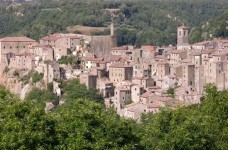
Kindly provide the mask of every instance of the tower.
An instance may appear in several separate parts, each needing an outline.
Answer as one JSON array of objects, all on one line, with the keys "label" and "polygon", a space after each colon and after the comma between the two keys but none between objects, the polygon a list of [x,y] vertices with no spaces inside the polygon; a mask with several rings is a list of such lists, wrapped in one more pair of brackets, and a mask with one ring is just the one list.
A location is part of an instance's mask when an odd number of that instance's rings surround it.
[{"label": "tower", "polygon": [[189,29],[190,28],[185,26],[181,26],[177,28],[177,44],[178,46],[183,45],[188,45],[188,36],[189,32],[188,34]]},{"label": "tower", "polygon": [[115,28],[114,27],[114,23],[112,22],[110,26],[110,35],[113,37],[115,33],[114,34]]}]

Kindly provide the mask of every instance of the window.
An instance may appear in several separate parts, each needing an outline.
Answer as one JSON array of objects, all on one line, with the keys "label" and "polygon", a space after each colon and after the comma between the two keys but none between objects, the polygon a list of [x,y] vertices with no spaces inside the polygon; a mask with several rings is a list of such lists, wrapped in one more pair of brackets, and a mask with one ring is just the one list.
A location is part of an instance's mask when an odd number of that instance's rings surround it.
[{"label": "window", "polygon": [[179,35],[181,35],[181,31],[179,31]]}]

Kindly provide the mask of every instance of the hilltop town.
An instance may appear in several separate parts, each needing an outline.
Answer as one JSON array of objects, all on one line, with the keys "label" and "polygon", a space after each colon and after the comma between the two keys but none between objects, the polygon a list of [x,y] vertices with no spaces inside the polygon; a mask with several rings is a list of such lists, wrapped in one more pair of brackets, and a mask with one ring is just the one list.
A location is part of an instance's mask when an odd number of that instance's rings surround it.
[{"label": "hilltop town", "polygon": [[177,28],[177,45],[163,47],[148,45],[144,45],[139,48],[128,45],[119,47],[115,47],[115,39],[113,38],[114,30],[111,26],[111,35],[103,36],[97,36],[74,34],[69,34],[57,33],[41,38],[39,42],[26,37],[7,37],[0,39],[0,47],[1,83],[15,93],[21,96],[22,100],[29,90],[28,86],[30,82],[23,82],[21,79],[32,72],[41,76],[39,82],[33,84],[40,88],[47,88],[47,83],[53,83],[53,92],[61,97],[62,90],[59,86],[59,81],[77,79],[88,88],[96,88],[103,98],[106,108],[114,108],[119,115],[124,117],[138,120],[143,113],[147,113],[154,114],[159,112],[161,108],[166,107],[174,108],[180,105],[200,104],[204,91],[204,86],[209,83],[215,84],[219,90],[224,90],[228,88],[228,39],[215,39],[198,43],[188,44],[188,37],[190,28],[185,26],[181,26]]}]

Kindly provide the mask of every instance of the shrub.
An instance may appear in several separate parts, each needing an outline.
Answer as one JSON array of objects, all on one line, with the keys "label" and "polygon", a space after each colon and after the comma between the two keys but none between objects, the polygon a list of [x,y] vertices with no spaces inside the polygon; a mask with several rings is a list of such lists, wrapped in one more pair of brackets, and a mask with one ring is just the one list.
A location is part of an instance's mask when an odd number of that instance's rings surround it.
[{"label": "shrub", "polygon": [[32,76],[32,82],[34,83],[38,82],[43,79],[43,74],[41,72],[40,74],[37,72],[35,72]]}]

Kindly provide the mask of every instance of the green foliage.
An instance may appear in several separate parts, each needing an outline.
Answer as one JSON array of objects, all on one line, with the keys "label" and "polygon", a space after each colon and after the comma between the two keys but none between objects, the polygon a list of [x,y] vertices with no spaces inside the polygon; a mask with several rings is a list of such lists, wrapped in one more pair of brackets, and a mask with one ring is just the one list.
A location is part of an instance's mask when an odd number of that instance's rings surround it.
[{"label": "green foliage", "polygon": [[46,115],[43,109],[40,105],[36,104],[33,102],[25,101],[21,101],[17,98],[8,92],[1,89],[0,91],[0,95],[5,94],[3,99],[1,95],[0,102],[0,149],[52,149],[52,145],[56,145],[57,141],[53,135],[55,135],[54,127],[55,121],[51,117]]},{"label": "green foliage", "polygon": [[65,84],[63,85],[63,89],[66,94],[66,99],[70,101],[72,101],[79,98],[82,98],[95,101],[100,102],[103,100],[102,98],[96,89],[87,89],[85,85],[80,84],[80,82],[76,79],[69,81]]},{"label": "green foliage", "polygon": [[69,149],[98,149],[96,150],[103,149],[141,149],[141,146],[137,142],[139,139],[138,135],[132,131],[137,125],[133,122],[122,119],[117,116],[114,111],[110,110],[106,111],[101,104],[96,103],[83,99],[78,99],[70,103],[70,105],[66,105],[58,108],[53,115],[57,116],[58,122],[59,122],[56,128],[58,132],[57,136],[61,138],[58,139],[61,141],[59,149],[63,149],[65,146]]},{"label": "green foliage", "polygon": [[146,146],[146,149],[203,149],[226,149],[227,145],[227,138],[223,135],[227,134],[228,104],[227,100],[228,96],[228,91],[218,92],[215,86],[211,85],[208,85],[205,90],[207,92],[207,96],[204,99],[202,105],[198,106],[183,107],[175,110],[165,110],[158,114],[151,116],[144,116],[143,133],[147,133],[142,135],[142,144]]},{"label": "green foliage", "polygon": [[32,100],[33,100],[42,104],[44,104],[44,102],[51,102],[58,99],[58,97],[49,90],[42,90],[38,88],[34,88],[27,94],[25,99]]},{"label": "green foliage", "polygon": [[174,95],[174,90],[176,89],[172,88],[170,88],[167,90],[167,94],[172,95]]},{"label": "green foliage", "polygon": [[71,56],[63,56],[57,61],[61,64],[67,64],[65,65],[72,64],[70,65],[75,64],[77,63],[77,62],[76,58],[75,58]]},{"label": "green foliage", "polygon": [[[164,0],[160,1],[156,0],[149,0],[131,1],[127,0],[115,1],[106,1],[95,0],[97,1],[79,0],[76,1],[70,0],[65,1],[41,1],[40,3],[32,4],[26,4],[16,9],[10,9],[6,10],[5,7],[0,7],[0,36],[24,35],[33,38],[37,40],[46,35],[58,32],[67,32],[66,27],[75,25],[100,26],[106,26],[110,25],[111,19],[111,15],[107,12],[106,8],[119,8],[120,10],[115,16],[114,21],[117,28],[117,32],[116,36],[118,45],[123,45],[130,44],[139,46],[147,44],[158,45],[176,44],[176,27],[183,23],[188,26],[195,27],[210,20],[215,20],[219,15],[228,16],[224,12],[228,9],[227,0],[221,0],[217,1],[211,0],[202,0],[198,1],[194,0]],[[191,34],[190,40],[195,42],[203,39],[202,34],[206,39],[211,33],[215,36],[227,37],[227,33],[224,27],[226,26],[224,17],[223,21],[213,21],[209,23],[210,29],[203,29],[202,33],[198,33],[198,29],[194,34]],[[16,11],[25,14],[22,16],[15,16]],[[93,33],[96,34],[105,34],[103,33]]]},{"label": "green foliage", "polygon": [[199,41],[209,40],[215,37],[228,38],[227,22],[228,18],[228,12],[222,15],[215,20],[211,20],[203,24],[202,24],[198,27],[193,29],[190,35],[190,43],[201,42]]},{"label": "green foliage", "polygon": [[103,30],[105,31],[94,31],[90,34],[93,35],[110,35],[110,30],[108,29]]},{"label": "green foliage", "polygon": [[51,82],[47,84],[47,90],[51,92],[53,91],[53,82]]},{"label": "green foliage", "polygon": [[134,45],[136,41],[136,35],[137,31],[135,30],[124,28],[120,28],[116,30],[117,34],[116,32],[117,44],[118,46],[125,45],[129,44]]},{"label": "green foliage", "polygon": [[130,99],[129,99],[125,101],[125,105],[128,105],[134,102]]},{"label": "green foliage", "polygon": [[14,77],[19,77],[20,75],[18,71],[14,71],[13,74]]},{"label": "green foliage", "polygon": [[[174,110],[168,109],[163,109],[160,113],[153,115],[144,115],[143,119],[141,124],[137,124],[131,120],[126,120],[117,116],[112,109],[107,110],[100,104],[95,102],[80,98],[73,101],[67,101],[66,104],[59,106],[54,112],[45,113],[42,105],[35,101],[27,100],[21,101],[4,88],[0,88],[0,149],[100,149],[157,149],[194,149],[198,150],[219,149],[227,149],[228,103],[228,91],[218,91],[214,85],[208,85],[205,90],[206,94],[201,105],[194,105],[186,107],[181,107]],[[78,85],[76,79],[72,85]],[[39,97],[41,93],[36,96]]]},{"label": "green foliage", "polygon": [[36,72],[32,74],[32,82],[35,83],[41,81],[43,78],[43,74],[41,73]]},{"label": "green foliage", "polygon": [[[142,146],[138,145],[139,137],[136,133],[132,132],[137,126],[133,121],[128,121],[118,117],[113,110],[106,111],[101,104],[100,104],[83,99],[78,99],[75,101],[70,102],[70,105],[59,106],[56,111],[46,114],[42,106],[33,101],[23,100],[25,101],[20,101],[16,98],[8,98],[4,95],[4,99],[0,99],[0,141],[0,149],[98,149],[142,149]],[[7,95],[11,93],[6,91]],[[2,91],[0,91],[1,96]]]}]

